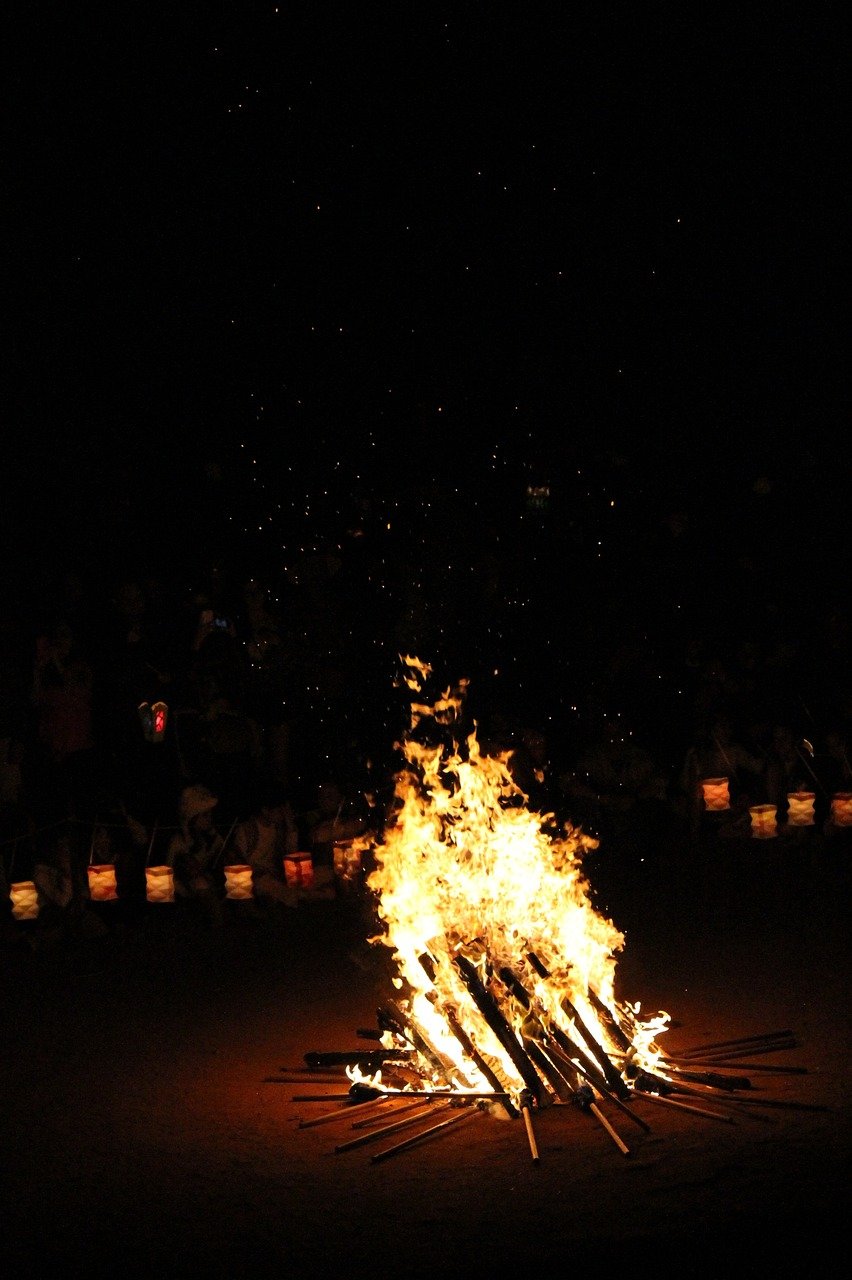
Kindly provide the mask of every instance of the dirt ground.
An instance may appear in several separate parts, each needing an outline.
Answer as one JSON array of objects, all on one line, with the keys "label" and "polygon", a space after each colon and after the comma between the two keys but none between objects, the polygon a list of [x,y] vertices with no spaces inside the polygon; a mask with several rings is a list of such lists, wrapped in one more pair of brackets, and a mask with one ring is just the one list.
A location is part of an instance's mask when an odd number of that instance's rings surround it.
[{"label": "dirt ground", "polygon": [[[649,1133],[604,1102],[601,1109],[629,1150],[626,1157],[596,1118],[569,1105],[542,1109],[532,1117],[537,1162],[524,1123],[473,1109],[436,1112],[430,1122],[454,1118],[446,1130],[386,1158],[373,1157],[413,1133],[411,1129],[340,1152],[334,1148],[366,1133],[348,1102],[297,1102],[299,1094],[344,1092],[334,1082],[283,1083],[285,1068],[304,1067],[304,1053],[369,1048],[359,1030],[375,1027],[377,1006],[394,995],[384,950],[368,947],[369,903],[363,896],[300,905],[282,925],[248,919],[236,902],[224,928],[213,933],[175,907],[153,904],[132,920],[114,903],[98,904],[104,934],[79,945],[33,948],[26,936],[2,952],[2,1150],[5,1173],[2,1256],[5,1274],[132,1277],[403,1276],[571,1273],[580,1265],[599,1276],[625,1266],[639,1277],[812,1274],[847,1243],[850,1135],[848,959],[850,841],[809,831],[801,838],[704,843],[699,849],[598,849],[587,863],[596,903],[626,934],[616,976],[619,996],[673,1016],[667,1042],[673,1049],[790,1029],[798,1048],[745,1061],[754,1096],[794,1105],[736,1110],[733,1123],[635,1100]],[[333,1110],[334,1121],[305,1124]]]}]

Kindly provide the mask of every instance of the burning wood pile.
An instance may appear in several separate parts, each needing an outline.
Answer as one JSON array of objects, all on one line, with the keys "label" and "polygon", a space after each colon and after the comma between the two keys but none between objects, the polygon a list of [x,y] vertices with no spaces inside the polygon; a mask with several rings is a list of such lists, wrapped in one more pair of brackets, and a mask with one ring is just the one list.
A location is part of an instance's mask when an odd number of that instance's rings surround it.
[{"label": "burning wood pile", "polygon": [[[350,1084],[345,1094],[296,1095],[299,1101],[338,1101],[347,1104],[302,1124],[318,1124],[354,1116],[366,1132],[335,1149],[366,1144],[428,1118],[427,1128],[371,1157],[378,1160],[472,1115],[489,1113],[523,1121],[533,1160],[539,1160],[533,1117],[545,1108],[569,1104],[594,1117],[624,1156],[631,1150],[613,1125],[620,1119],[645,1132],[651,1127],[634,1107],[649,1102],[730,1123],[752,1082],[741,1074],[741,1058],[795,1047],[795,1037],[788,1031],[699,1048],[675,1058],[660,1046],[671,1019],[664,1011],[645,1017],[639,1006],[615,998],[615,968],[625,937],[593,907],[582,859],[599,842],[567,822],[558,828],[554,815],[531,812],[509,769],[510,753],[482,755],[475,729],[458,742],[467,683],[429,699],[424,695],[432,669],[414,658],[404,659],[404,678],[411,695],[411,727],[401,747],[406,763],[396,776],[394,801],[380,840],[371,843],[372,869],[367,880],[382,928],[370,942],[391,949],[398,995],[377,1009],[377,1027],[358,1034],[375,1039],[378,1047],[363,1051],[305,1054],[306,1071],[321,1079],[343,1079]],[[446,1118],[433,1122],[435,1108],[453,1109]]]}]

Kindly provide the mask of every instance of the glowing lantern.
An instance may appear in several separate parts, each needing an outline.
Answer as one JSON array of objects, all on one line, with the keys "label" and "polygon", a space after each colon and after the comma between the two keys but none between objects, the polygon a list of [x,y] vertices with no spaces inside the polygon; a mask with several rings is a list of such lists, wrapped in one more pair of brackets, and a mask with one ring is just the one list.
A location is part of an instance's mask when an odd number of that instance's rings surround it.
[{"label": "glowing lantern", "polygon": [[814,808],[815,800],[815,792],[799,791],[787,793],[788,811],[787,816],[788,824],[792,826],[806,826],[813,825],[815,820]]},{"label": "glowing lantern", "polygon": [[354,882],[361,873],[362,865],[362,849],[358,841],[354,840],[335,841],[333,848],[333,862],[335,875],[341,880],[348,882]]},{"label": "glowing lantern", "polygon": [[168,714],[168,705],[162,701],[156,701],[150,705],[146,702],[141,703],[138,708],[138,713],[146,741],[154,743],[162,742],[165,736]]},{"label": "glowing lantern", "polygon": [[245,900],[253,897],[253,890],[252,867],[246,864],[235,864],[224,867],[226,894],[227,898],[237,900]]},{"label": "glowing lantern", "polygon": [[285,857],[283,863],[287,886],[306,889],[313,887],[314,881],[313,862],[311,852],[296,852]]},{"label": "glowing lantern", "polygon": [[39,911],[39,905],[37,887],[33,881],[14,882],[10,887],[10,895],[13,917],[18,920],[31,920],[37,918]]},{"label": "glowing lantern", "polygon": [[174,902],[174,880],[172,867],[166,865],[146,867],[146,897],[149,902],[155,903]]},{"label": "glowing lantern", "polygon": [[107,901],[114,900],[118,898],[115,868],[115,864],[110,863],[106,864],[90,864],[87,869],[90,898],[94,901]]},{"label": "glowing lantern", "polygon": [[761,839],[771,838],[777,836],[777,806],[772,804],[753,805],[749,809],[753,837]]},{"label": "glowing lantern", "polygon": [[701,783],[705,807],[707,810],[716,811],[728,810],[730,806],[729,782],[727,777],[712,777],[703,779]]},{"label": "glowing lantern", "polygon": [[852,826],[852,792],[836,792],[831,798],[831,821],[838,826]]}]

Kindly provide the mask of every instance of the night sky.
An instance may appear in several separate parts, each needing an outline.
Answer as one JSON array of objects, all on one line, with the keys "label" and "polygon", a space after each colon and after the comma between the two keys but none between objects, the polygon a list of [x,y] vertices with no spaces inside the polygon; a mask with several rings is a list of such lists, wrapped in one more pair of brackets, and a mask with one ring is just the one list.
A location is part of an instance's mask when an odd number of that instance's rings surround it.
[{"label": "night sky", "polygon": [[[789,592],[795,606],[835,589],[848,569],[845,359],[839,316],[841,86],[846,80],[834,5],[776,5],[717,11],[691,6],[291,5],[223,3],[129,6],[27,6],[11,27],[5,191],[13,222],[5,259],[11,287],[4,341],[4,572],[10,583],[69,564],[91,575],[200,566],[206,558],[275,571],[305,548],[353,536],[396,538],[424,591],[470,570],[471,551],[513,568],[515,587],[540,613],[593,610],[614,594],[634,602],[690,582],[710,612],[728,608],[727,587],[740,573],[764,575],[770,595]],[[550,490],[545,507],[530,502],[529,486]]]}]

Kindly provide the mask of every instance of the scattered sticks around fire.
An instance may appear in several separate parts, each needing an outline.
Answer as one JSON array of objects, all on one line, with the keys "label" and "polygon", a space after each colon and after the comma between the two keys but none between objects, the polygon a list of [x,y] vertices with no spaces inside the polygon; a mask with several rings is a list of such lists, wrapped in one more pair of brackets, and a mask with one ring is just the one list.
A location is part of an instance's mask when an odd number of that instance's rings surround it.
[{"label": "scattered sticks around fire", "polygon": [[[537,1089],[522,1089],[515,1104],[502,1088],[478,1091],[459,1089],[450,1082],[438,1088],[418,1071],[416,1055],[403,1046],[376,1050],[311,1051],[304,1054],[304,1065],[281,1067],[280,1074],[267,1077],[266,1083],[293,1084],[312,1082],[347,1085],[345,1090],[292,1094],[292,1103],[323,1104],[328,1109],[298,1121],[300,1129],[328,1125],[348,1126],[357,1135],[334,1144],[335,1154],[389,1142],[369,1157],[376,1164],[443,1134],[462,1120],[487,1115],[496,1106],[513,1119],[520,1117],[533,1164],[541,1160],[534,1124],[535,1111],[567,1104],[595,1118],[623,1156],[631,1151],[604,1113],[603,1103],[615,1104],[647,1134],[653,1128],[615,1093],[596,1093],[573,1062],[531,1035],[528,1039],[515,1037],[518,1055],[524,1055],[526,1071],[536,1071]],[[673,1110],[734,1126],[740,1119],[774,1121],[760,1112],[782,1109],[827,1112],[829,1107],[782,1098],[755,1096],[759,1089],[748,1077],[725,1074],[726,1066],[712,1072],[683,1071],[680,1065],[747,1045],[749,1052],[771,1054],[799,1046],[790,1032],[759,1035],[712,1045],[698,1045],[666,1058],[660,1075],[637,1071],[626,1089],[632,1104]],[[397,1006],[378,1010],[379,1029],[358,1029],[360,1037],[378,1039],[391,1021],[398,1037],[414,1034]],[[388,1072],[374,1083],[350,1078],[365,1066]],[[755,1064],[798,1074],[806,1073],[805,1067]]]}]

